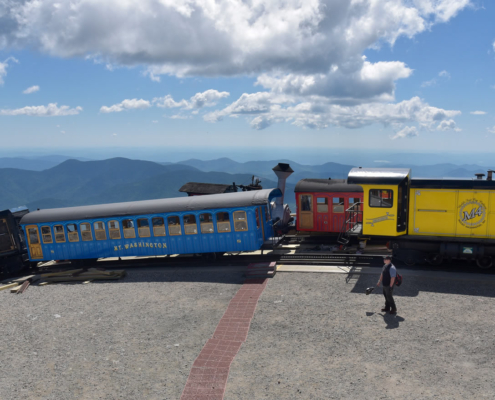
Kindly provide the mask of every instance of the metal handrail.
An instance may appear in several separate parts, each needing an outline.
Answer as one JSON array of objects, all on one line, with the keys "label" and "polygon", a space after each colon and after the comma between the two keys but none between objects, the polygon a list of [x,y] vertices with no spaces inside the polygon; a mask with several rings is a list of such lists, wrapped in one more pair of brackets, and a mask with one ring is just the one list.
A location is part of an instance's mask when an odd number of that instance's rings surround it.
[{"label": "metal handrail", "polygon": [[362,215],[363,212],[360,206],[364,203],[359,202],[355,203],[345,211],[344,222],[341,230],[338,237],[337,241],[344,246],[348,244],[350,240],[350,234],[354,228],[359,222],[359,215]]}]

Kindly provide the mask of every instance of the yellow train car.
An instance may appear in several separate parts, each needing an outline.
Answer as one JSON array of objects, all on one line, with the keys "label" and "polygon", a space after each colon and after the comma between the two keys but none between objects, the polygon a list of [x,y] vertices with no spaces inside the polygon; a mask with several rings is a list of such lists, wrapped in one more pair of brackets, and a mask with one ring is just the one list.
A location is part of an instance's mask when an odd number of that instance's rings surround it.
[{"label": "yellow train car", "polygon": [[395,257],[404,261],[408,264],[425,261],[438,265],[445,259],[466,259],[475,260],[480,268],[491,268],[495,254],[495,183],[492,179],[492,171],[488,171],[488,179],[482,179],[483,174],[477,174],[477,178],[469,179],[432,179],[410,178],[410,169],[353,168],[349,174],[348,183],[357,184],[363,187],[364,200],[362,205],[363,223],[358,235],[360,237],[389,239]]}]

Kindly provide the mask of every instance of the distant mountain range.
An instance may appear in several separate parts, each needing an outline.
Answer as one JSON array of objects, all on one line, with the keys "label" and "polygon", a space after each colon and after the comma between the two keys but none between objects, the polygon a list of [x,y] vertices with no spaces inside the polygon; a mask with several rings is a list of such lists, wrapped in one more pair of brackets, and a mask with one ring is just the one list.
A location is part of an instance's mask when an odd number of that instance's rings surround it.
[{"label": "distant mountain range", "polygon": [[[101,161],[87,161],[67,160],[52,168],[42,171],[31,171],[8,168],[0,169],[0,210],[25,205],[30,209],[62,207],[117,202],[186,196],[178,191],[181,186],[188,182],[231,184],[248,184],[251,180],[251,174],[230,174],[223,172],[204,172],[186,164],[176,164],[162,165],[153,162],[115,158]],[[295,205],[294,185],[288,184],[286,202]],[[264,188],[276,187],[276,180],[263,179]]]},{"label": "distant mountain range", "polygon": [[[304,165],[289,160],[253,161],[242,163],[226,158],[208,161],[192,159],[176,163],[164,162],[160,163],[122,158],[116,158],[99,161],[81,161],[62,156],[46,156],[33,158],[0,158],[0,210],[25,205],[31,209],[60,207],[185,196],[177,190],[185,183],[192,182],[227,184],[249,184],[253,175],[261,178],[263,188],[276,187],[276,177],[271,169],[279,162],[288,162],[295,172],[288,178],[285,201],[295,210],[294,186],[299,180],[305,178],[346,178],[349,171],[353,166],[335,163],[327,163],[320,165]],[[425,166],[387,165],[385,167],[410,167],[414,177],[450,177],[471,178],[476,173],[486,173],[486,169],[477,165],[458,165],[445,163]]]}]

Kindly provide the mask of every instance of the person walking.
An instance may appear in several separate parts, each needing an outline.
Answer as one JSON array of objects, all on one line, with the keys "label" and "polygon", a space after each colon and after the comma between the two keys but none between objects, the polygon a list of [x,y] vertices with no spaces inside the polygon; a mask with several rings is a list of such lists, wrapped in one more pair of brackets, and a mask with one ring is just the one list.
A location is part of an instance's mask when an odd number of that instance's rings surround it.
[{"label": "person walking", "polygon": [[390,256],[385,256],[384,261],[385,265],[383,266],[382,271],[377,286],[383,283],[383,292],[385,299],[385,307],[380,311],[385,312],[390,312],[390,314],[395,315],[397,311],[396,305],[393,296],[393,290],[395,281],[397,274],[396,267],[392,264]]}]

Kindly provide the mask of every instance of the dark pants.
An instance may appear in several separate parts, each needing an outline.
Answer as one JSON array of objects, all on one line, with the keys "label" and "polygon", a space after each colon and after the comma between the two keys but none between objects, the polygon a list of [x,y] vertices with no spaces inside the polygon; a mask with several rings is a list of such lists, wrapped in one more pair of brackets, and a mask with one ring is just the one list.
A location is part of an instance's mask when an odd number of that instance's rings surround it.
[{"label": "dark pants", "polygon": [[396,305],[393,296],[393,287],[387,286],[383,286],[383,292],[385,299],[385,308],[389,310],[392,309],[392,310],[396,310]]}]

